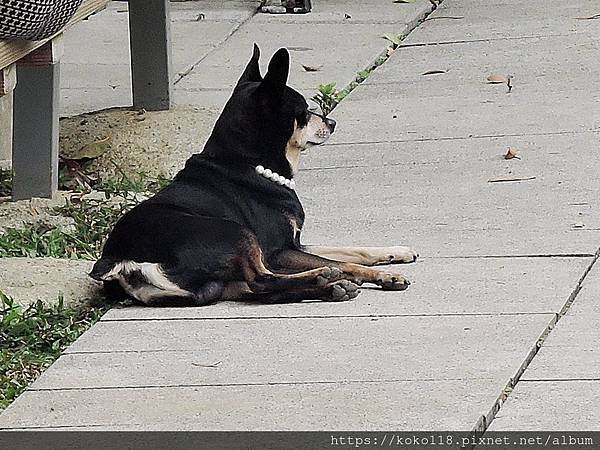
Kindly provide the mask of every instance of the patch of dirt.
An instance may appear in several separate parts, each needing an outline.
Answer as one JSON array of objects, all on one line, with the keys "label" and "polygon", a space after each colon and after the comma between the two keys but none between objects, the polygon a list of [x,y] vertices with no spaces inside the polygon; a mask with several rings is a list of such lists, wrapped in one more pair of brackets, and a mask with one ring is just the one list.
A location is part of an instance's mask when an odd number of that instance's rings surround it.
[{"label": "patch of dirt", "polygon": [[[168,111],[150,112],[117,108],[61,119],[60,149],[62,157],[78,159],[85,155],[95,155],[86,172],[99,174],[102,179],[120,179],[122,174],[133,177],[141,173],[151,177],[162,176],[171,177],[177,173],[192,154],[200,152],[213,127],[220,110],[216,108],[176,107]],[[59,191],[53,199],[36,199],[14,202],[5,201],[0,203],[0,233],[9,228],[18,228],[31,224],[43,223],[51,226],[70,227],[73,223],[72,219],[57,215],[52,211],[55,207],[65,205],[65,199],[71,194]]]},{"label": "patch of dirt", "polygon": [[92,156],[93,160],[87,171],[99,174],[101,178],[119,178],[122,173],[132,176],[143,173],[149,176],[164,176],[171,177],[181,169],[188,158],[193,154],[201,151],[220,112],[218,108],[206,107],[177,106],[168,111],[138,111],[122,108],[115,108],[61,119],[60,144],[61,157],[76,159]]},{"label": "patch of dirt", "polygon": [[102,299],[100,285],[87,276],[93,264],[91,261],[44,258],[0,258],[0,287],[4,293],[13,298],[17,303],[26,306],[38,300],[42,300],[46,304],[57,304],[60,295],[62,295],[66,306],[77,306],[96,303]]}]

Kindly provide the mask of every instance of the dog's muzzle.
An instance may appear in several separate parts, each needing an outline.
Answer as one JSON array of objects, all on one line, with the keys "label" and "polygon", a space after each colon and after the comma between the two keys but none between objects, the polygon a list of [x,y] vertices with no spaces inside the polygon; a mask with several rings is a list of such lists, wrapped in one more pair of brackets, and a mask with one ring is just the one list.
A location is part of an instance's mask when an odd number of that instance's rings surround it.
[{"label": "dog's muzzle", "polygon": [[325,116],[312,111],[309,111],[309,113],[318,117],[325,123],[331,133],[333,133],[335,129],[336,125],[336,121],[333,119],[325,117]]}]

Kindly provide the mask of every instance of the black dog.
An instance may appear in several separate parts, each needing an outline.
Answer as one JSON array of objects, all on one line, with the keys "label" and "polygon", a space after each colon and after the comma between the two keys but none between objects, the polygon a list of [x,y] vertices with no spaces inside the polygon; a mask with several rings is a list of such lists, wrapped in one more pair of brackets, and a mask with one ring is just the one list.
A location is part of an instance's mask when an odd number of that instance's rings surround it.
[{"label": "black dog", "polygon": [[254,53],[217,122],[203,152],[192,156],[170,185],[126,214],[117,222],[104,247],[101,259],[96,262],[90,276],[103,282],[108,291],[116,291],[149,305],[202,305],[220,300],[253,300],[267,302],[291,302],[313,299],[328,301],[344,301],[356,297],[359,285],[367,281],[391,290],[404,290],[410,283],[400,275],[370,268],[365,265],[415,261],[417,254],[407,247],[371,247],[349,248],[306,246],[300,245],[300,233],[304,220],[304,212],[295,191],[293,177],[298,167],[300,153],[307,147],[325,142],[334,130],[336,121],[310,112],[303,96],[286,85],[289,71],[289,54],[285,48],[277,51],[270,62],[267,74],[262,78],[259,68],[259,48],[255,46]]}]

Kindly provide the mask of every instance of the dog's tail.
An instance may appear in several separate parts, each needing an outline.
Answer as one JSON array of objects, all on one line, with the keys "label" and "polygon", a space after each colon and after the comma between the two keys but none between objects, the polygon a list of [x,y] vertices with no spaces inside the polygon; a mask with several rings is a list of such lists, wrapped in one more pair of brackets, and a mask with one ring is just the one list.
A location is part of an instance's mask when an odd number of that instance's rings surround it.
[{"label": "dog's tail", "polygon": [[118,261],[112,258],[101,257],[94,265],[89,275],[92,279],[99,281],[104,281],[108,280],[109,275],[114,268]]}]

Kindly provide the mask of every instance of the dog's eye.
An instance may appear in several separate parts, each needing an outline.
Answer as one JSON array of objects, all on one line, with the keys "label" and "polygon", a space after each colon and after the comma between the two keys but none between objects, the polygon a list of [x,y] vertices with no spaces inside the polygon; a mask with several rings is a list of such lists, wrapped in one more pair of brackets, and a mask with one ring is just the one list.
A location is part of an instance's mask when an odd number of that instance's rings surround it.
[{"label": "dog's eye", "polygon": [[299,125],[299,126],[303,126],[307,124],[310,118],[310,113],[308,110],[304,110],[297,115],[296,119]]}]

